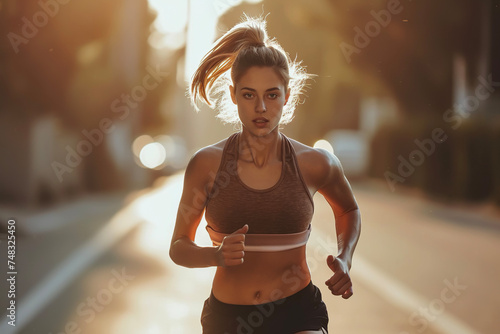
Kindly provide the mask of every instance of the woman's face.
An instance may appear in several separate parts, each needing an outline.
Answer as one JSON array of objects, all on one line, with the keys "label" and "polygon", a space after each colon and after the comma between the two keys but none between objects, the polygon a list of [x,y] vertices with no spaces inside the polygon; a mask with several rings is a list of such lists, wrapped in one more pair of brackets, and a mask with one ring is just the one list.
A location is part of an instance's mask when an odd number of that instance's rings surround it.
[{"label": "woman's face", "polygon": [[230,89],[233,102],[237,105],[239,117],[244,129],[256,136],[264,136],[274,131],[278,131],[278,126],[281,118],[283,107],[287,102],[289,95],[289,91],[285,91],[285,86],[281,78],[272,67],[259,67],[255,66],[248,69],[236,84],[235,87],[231,86]]}]

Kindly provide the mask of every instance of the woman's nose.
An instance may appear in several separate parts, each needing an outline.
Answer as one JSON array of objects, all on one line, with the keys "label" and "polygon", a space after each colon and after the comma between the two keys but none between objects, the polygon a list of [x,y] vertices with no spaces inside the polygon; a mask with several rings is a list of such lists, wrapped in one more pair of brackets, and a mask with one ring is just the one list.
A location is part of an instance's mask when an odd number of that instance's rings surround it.
[{"label": "woman's nose", "polygon": [[256,106],[256,111],[260,113],[261,113],[265,112],[267,108],[266,107],[264,99],[257,99]]}]

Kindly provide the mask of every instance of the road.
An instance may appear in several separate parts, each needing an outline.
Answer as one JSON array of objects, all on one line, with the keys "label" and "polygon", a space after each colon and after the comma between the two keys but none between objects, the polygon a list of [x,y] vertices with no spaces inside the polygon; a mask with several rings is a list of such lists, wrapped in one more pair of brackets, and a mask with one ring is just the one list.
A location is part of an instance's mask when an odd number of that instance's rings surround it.
[{"label": "road", "polygon": [[[314,281],[320,288],[329,311],[331,333],[387,334],[440,333],[459,334],[474,333],[495,334],[500,332],[500,291],[497,287],[500,273],[497,257],[500,252],[500,220],[498,210],[488,206],[450,205],[434,202],[412,192],[401,190],[391,193],[383,184],[376,181],[353,183],[353,188],[362,213],[362,234],[355,256],[351,273],[354,284],[354,296],[347,300],[331,295],[323,283],[331,274],[326,265],[326,254],[336,252],[333,213],[320,195],[316,195],[313,231],[307,247],[308,261]],[[0,332],[36,334],[84,333],[127,334],[201,333],[199,318],[203,302],[209,295],[214,268],[190,269],[177,266],[168,258],[168,250],[182,184],[182,176],[177,175],[159,180],[155,188],[136,194],[112,217],[103,217],[103,222],[79,222],[71,228],[59,229],[58,236],[24,236],[19,246],[24,264],[21,293],[18,299],[17,328],[0,323]],[[211,245],[202,223],[197,234],[197,243]],[[68,242],[75,233],[85,236],[71,248]],[[95,231],[94,235],[80,233],[89,229]]]}]

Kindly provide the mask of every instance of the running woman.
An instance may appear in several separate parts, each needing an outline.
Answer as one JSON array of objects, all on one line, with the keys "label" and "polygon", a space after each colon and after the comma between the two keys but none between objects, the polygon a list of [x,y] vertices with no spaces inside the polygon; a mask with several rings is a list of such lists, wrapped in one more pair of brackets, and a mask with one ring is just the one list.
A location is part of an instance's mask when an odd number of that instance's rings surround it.
[{"label": "running woman", "polygon": [[[195,106],[200,101],[216,108],[218,115],[224,122],[238,124],[240,129],[224,140],[201,149],[192,157],[185,171],[184,186],[170,249],[170,256],[177,265],[194,268],[217,266],[210,295],[204,304],[201,319],[204,334],[234,334],[238,333],[295,334],[328,333],[328,314],[319,289],[312,282],[306,259],[306,245],[310,232],[314,208],[313,197],[316,191],[323,195],[333,210],[338,244],[338,254],[326,256],[326,264],[332,271],[332,276],[325,283],[331,293],[347,299],[353,294],[350,272],[353,254],[360,234],[361,223],[359,207],[337,157],[325,150],[313,148],[285,136],[279,127],[290,122],[302,91],[309,76],[299,63],[292,61],[276,41],[267,36],[265,20],[247,18],[220,38],[202,60],[192,79],[190,93]],[[206,218],[208,232],[213,242],[213,247],[201,247],[194,243],[195,234],[204,213]]]}]

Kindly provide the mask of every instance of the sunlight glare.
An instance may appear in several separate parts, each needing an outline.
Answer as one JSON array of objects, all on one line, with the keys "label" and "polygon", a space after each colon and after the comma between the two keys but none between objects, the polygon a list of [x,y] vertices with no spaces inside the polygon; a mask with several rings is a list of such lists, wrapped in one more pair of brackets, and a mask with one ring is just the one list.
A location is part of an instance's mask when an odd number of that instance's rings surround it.
[{"label": "sunlight glare", "polygon": [[184,80],[189,81],[196,69],[200,61],[203,57],[210,49],[217,36],[217,23],[219,18],[230,9],[244,2],[255,4],[263,0],[215,0],[211,1],[203,0],[190,0],[190,4],[188,16],[188,23]]},{"label": "sunlight glare", "polygon": [[188,1],[166,0],[148,0],[150,8],[157,12],[157,17],[153,24],[154,31],[152,31],[148,39],[148,43],[154,48],[158,50],[165,48],[173,49],[173,50],[181,48],[185,43],[185,32],[187,24],[188,12]]},{"label": "sunlight glare", "polygon": [[157,11],[157,17],[154,23],[154,26],[158,31],[166,34],[171,33],[175,33],[183,31],[185,29],[187,22],[188,5],[188,1],[168,0],[149,0],[150,7]]}]

